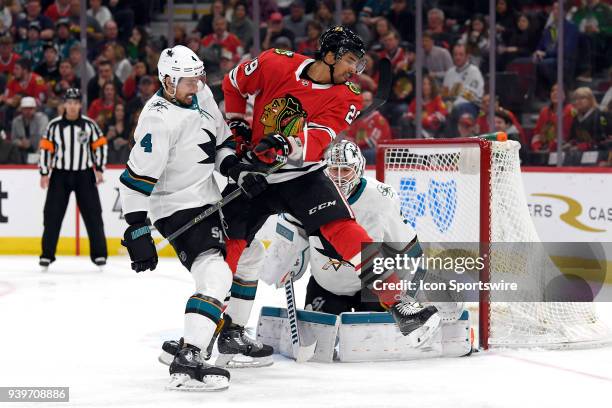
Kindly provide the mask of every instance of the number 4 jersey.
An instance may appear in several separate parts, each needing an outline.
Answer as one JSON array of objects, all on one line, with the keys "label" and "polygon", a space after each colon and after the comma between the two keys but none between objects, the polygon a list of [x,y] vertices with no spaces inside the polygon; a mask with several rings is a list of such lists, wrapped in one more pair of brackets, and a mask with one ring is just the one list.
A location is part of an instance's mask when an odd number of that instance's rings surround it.
[{"label": "number 4 jersey", "polygon": [[123,212],[148,211],[152,222],[171,215],[178,210],[196,208],[221,200],[221,195],[212,173],[226,156],[234,153],[227,143],[231,132],[227,126],[209,88],[202,83],[190,106],[180,106],[170,102],[161,95],[162,89],[148,101],[142,110],[134,135],[135,143],[131,151],[126,169],[120,177]]},{"label": "number 4 jersey", "polygon": [[[253,145],[257,144],[266,134],[279,133],[289,137],[300,138],[304,151],[304,165],[298,169],[288,165],[269,178],[272,183],[294,178],[308,171],[313,171],[323,166],[320,162],[325,150],[341,131],[347,128],[353,121],[361,110],[362,100],[358,86],[350,82],[337,85],[315,83],[305,74],[308,68],[315,60],[293,52],[277,49],[271,49],[262,53],[258,58],[242,63],[235,68],[224,78],[223,87],[225,99],[225,108],[228,118],[235,114],[245,115],[247,95],[255,95],[253,114]],[[303,131],[307,124],[307,132]]]}]

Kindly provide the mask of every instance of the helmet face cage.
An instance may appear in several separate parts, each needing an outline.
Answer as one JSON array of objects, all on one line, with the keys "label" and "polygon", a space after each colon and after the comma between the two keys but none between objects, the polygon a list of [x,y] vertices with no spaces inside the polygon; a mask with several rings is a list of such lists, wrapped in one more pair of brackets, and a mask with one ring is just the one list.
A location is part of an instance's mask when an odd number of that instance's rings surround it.
[{"label": "helmet face cage", "polygon": [[365,160],[358,146],[352,142],[344,140],[330,147],[326,154],[326,162],[328,167],[325,172],[347,197],[350,195],[359,183],[365,169]]}]

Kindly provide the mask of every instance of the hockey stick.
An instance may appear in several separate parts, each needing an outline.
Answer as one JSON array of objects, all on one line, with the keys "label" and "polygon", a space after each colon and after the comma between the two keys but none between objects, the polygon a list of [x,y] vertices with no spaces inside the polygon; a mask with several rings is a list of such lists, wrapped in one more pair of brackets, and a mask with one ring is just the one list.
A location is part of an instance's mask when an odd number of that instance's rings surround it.
[{"label": "hockey stick", "polygon": [[[192,227],[216,212],[238,197],[243,194],[242,188],[238,188],[201,213],[156,245],[156,250],[158,251],[162,249],[179,236]],[[285,162],[280,162],[269,169],[265,174],[266,177],[273,173],[287,163]]]},{"label": "hockey stick", "polygon": [[300,345],[300,339],[297,318],[297,312],[295,304],[295,296],[293,282],[293,276],[291,272],[284,285],[287,303],[287,312],[289,323],[290,332],[293,354],[297,363],[302,363],[310,360],[314,355],[317,343],[316,339],[311,345]]}]

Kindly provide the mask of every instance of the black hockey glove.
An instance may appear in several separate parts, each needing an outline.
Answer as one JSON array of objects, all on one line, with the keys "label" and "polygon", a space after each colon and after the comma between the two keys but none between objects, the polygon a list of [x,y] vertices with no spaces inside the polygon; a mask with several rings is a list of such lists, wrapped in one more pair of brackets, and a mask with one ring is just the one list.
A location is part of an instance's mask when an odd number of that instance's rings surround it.
[{"label": "black hockey glove", "polygon": [[254,147],[253,152],[258,160],[263,163],[269,165],[276,165],[280,163],[286,163],[290,154],[292,153],[292,148],[288,138],[279,134],[270,134],[266,136]]},{"label": "black hockey glove", "polygon": [[236,146],[236,155],[240,158],[244,156],[247,151],[251,150],[252,134],[252,130],[248,122],[243,119],[236,118],[227,121],[228,126],[232,133]]},{"label": "black hockey glove", "polygon": [[261,167],[259,166],[242,162],[239,162],[228,170],[228,176],[238,184],[247,196],[248,198],[252,198],[262,193],[266,189],[268,184],[265,175],[261,173]]},{"label": "black hockey glove", "polygon": [[143,223],[137,223],[139,224],[130,225],[124,233],[124,238],[120,243],[127,248],[131,261],[132,261],[131,266],[134,271],[139,272],[145,271],[149,269],[153,271],[156,267],[158,262],[158,257],[153,239],[152,239],[149,226]]}]

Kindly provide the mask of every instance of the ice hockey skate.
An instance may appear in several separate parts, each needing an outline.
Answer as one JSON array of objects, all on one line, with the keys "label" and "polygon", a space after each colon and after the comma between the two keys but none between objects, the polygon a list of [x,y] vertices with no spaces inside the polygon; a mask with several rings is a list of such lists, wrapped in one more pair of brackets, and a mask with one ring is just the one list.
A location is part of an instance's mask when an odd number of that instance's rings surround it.
[{"label": "ice hockey skate", "polygon": [[196,347],[188,345],[179,350],[170,365],[170,382],[165,388],[169,390],[194,391],[198,392],[219,391],[229,388],[230,373],[227,370],[204,363],[200,357],[200,350]]},{"label": "ice hockey skate", "polygon": [[392,307],[390,311],[400,330],[403,335],[408,337],[410,342],[413,347],[421,347],[427,344],[428,340],[433,336],[440,327],[441,319],[436,306],[431,306],[423,307],[418,302],[410,301],[407,299],[399,302]]},{"label": "ice hockey skate", "polygon": [[273,364],[272,356],[273,352],[273,348],[258,341],[253,339],[246,335],[244,327],[233,323],[230,316],[224,316],[225,323],[217,340],[219,355],[215,363],[218,367],[235,368],[252,368],[269,366]]}]

